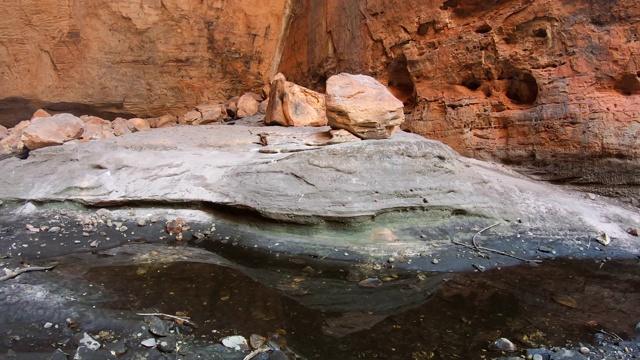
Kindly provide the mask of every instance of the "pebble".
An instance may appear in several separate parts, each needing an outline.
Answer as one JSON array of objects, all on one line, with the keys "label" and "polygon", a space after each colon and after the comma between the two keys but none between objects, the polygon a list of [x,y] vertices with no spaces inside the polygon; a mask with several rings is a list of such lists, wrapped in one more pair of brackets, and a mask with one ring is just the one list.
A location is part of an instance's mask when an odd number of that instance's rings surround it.
[{"label": "pebble", "polygon": [[548,246],[543,245],[538,247],[538,251],[546,253],[553,253],[554,251],[554,249]]},{"label": "pebble", "polygon": [[542,355],[538,354],[534,354],[536,355],[533,355],[532,360],[543,360],[543,359]]},{"label": "pebble", "polygon": [[112,355],[116,356],[120,356],[126,353],[127,349],[123,340],[118,340],[118,341],[105,345],[105,347]]},{"label": "pebble", "polygon": [[264,345],[266,341],[266,337],[256,334],[252,334],[249,339],[250,346],[254,349],[257,349]]},{"label": "pebble", "polygon": [[123,227],[122,225],[119,229],[120,232],[126,232],[128,229],[128,227],[123,225]]},{"label": "pebble", "polygon": [[57,233],[61,231],[61,228],[56,226],[49,228],[48,232],[53,233]]},{"label": "pebble", "polygon": [[437,259],[433,259],[432,262],[434,264],[438,264],[440,261]]},{"label": "pebble", "polygon": [[0,205],[1,207],[4,203],[1,199],[0,201]]},{"label": "pebble", "polygon": [[137,221],[137,225],[141,227],[147,226],[146,225],[146,221],[143,219],[141,219]]},{"label": "pebble", "polygon": [[96,248],[97,246],[98,248],[99,241],[97,240],[95,240],[90,243],[90,247]]},{"label": "pebble", "polygon": [[50,322],[46,322],[44,325],[44,328],[47,329],[52,327],[54,325]]},{"label": "pebble", "polygon": [[168,337],[162,339],[158,341],[157,346],[158,344],[158,349],[163,352],[169,352],[167,353],[173,352],[176,348],[176,340],[172,337]]},{"label": "pebble", "polygon": [[358,283],[359,286],[364,287],[372,288],[374,287],[378,287],[382,285],[382,281],[378,278],[368,278],[364,280],[363,280]]},{"label": "pebble", "polygon": [[155,347],[157,344],[156,339],[154,338],[148,338],[150,339],[143,340],[141,343],[142,346],[149,348]]},{"label": "pebble", "polygon": [[492,343],[492,348],[502,351],[511,352],[516,351],[516,347],[509,339],[505,338],[501,338]]},{"label": "pebble", "polygon": [[387,261],[389,263],[393,263],[395,262],[395,258],[393,257],[389,257]]},{"label": "pebble", "polygon": [[89,335],[85,332],[82,339],[80,339],[79,344],[80,344],[94,351],[100,348],[101,344],[95,340]]},{"label": "pebble", "polygon": [[145,317],[145,321],[149,326],[149,330],[152,334],[163,337],[169,335],[165,322],[159,318],[155,316],[147,316]]},{"label": "pebble", "polygon": [[225,347],[233,349],[237,351],[244,351],[249,350],[249,346],[246,339],[242,336],[238,335],[233,335],[235,336],[228,336],[222,339],[221,342]]},{"label": "pebble", "polygon": [[589,348],[582,346],[584,347],[581,347],[579,351],[580,351],[581,354],[586,355],[590,353],[590,352]]}]

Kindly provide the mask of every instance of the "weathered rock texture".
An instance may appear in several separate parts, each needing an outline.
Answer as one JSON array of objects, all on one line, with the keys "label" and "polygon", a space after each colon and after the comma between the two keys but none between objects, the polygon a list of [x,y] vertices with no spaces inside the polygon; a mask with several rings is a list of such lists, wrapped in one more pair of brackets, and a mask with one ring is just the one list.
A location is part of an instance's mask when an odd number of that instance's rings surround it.
[{"label": "weathered rock texture", "polygon": [[260,1],[256,0],[229,1],[225,0],[200,1],[170,0],[119,0],[77,1],[27,0],[3,2],[0,26],[0,123],[9,126],[30,117],[34,110],[43,106],[48,110],[73,112],[77,115],[90,114],[113,120],[114,114],[143,117],[159,116],[169,112],[176,115],[200,104],[221,101],[251,89],[260,90],[265,81],[275,74],[281,49],[278,43],[286,29],[289,0]]},{"label": "weathered rock texture", "polygon": [[271,125],[294,126],[326,126],[327,120],[324,95],[287,81],[283,74],[278,73],[272,81],[270,88],[269,97],[265,111],[265,116],[264,123]]},{"label": "weathered rock texture", "polygon": [[500,160],[534,167],[531,172],[542,172],[546,179],[584,185],[605,184],[612,194],[639,198],[640,111],[640,4],[637,0],[560,2],[547,0],[533,1],[444,1],[418,0],[391,2],[381,0],[353,1],[346,0],[320,1],[301,0],[296,7],[280,70],[292,81],[314,88],[322,88],[329,75],[339,72],[367,73],[384,82],[406,106],[411,115],[404,129],[445,142],[464,155]]},{"label": "weathered rock texture", "polygon": [[77,139],[85,132],[85,125],[82,120],[70,114],[60,114],[50,117],[43,117],[33,119],[30,124],[26,127],[22,133],[21,140],[28,149],[33,150],[50,146],[61,145],[66,142],[72,140]]},{"label": "weathered rock texture", "polygon": [[401,125],[404,120],[403,104],[388,91],[386,87],[370,76],[362,75],[355,75],[344,73],[330,77],[327,82],[326,109],[329,126],[335,129],[344,129],[363,139],[379,139],[388,138],[396,126]]}]

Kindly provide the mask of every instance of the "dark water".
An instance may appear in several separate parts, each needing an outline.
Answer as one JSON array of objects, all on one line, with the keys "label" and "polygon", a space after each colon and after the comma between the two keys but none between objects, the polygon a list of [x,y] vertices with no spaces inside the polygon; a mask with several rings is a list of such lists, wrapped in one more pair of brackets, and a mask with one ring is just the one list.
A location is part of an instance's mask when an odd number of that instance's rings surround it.
[{"label": "dark water", "polygon": [[305,261],[296,261],[287,269],[256,265],[240,271],[215,265],[199,263],[175,263],[167,265],[108,267],[93,268],[84,276],[88,281],[103,285],[110,295],[109,308],[130,310],[151,309],[165,313],[186,312],[199,326],[194,335],[215,341],[226,335],[280,334],[297,354],[309,359],[469,359],[498,357],[501,353],[489,351],[489,343],[501,337],[507,337],[520,347],[562,346],[580,341],[591,342],[595,333],[602,330],[627,338],[633,336],[634,326],[640,319],[640,265],[637,260],[615,260],[604,263],[588,260],[556,259],[535,267],[529,265],[479,273],[439,274],[395,273],[391,270],[377,275],[386,282],[376,288],[364,288],[356,282],[369,275],[363,268],[322,268],[321,263],[313,263],[314,271],[311,275]]}]

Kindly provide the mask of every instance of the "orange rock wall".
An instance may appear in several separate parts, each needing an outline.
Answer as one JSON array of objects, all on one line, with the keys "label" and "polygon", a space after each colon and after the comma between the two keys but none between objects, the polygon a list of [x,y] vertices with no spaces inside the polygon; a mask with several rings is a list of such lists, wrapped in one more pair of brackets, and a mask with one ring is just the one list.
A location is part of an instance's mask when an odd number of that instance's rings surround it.
[{"label": "orange rock wall", "polygon": [[3,2],[0,27],[0,123],[8,125],[31,116],[35,108],[45,106],[52,110],[70,110],[77,113],[90,113],[106,116],[120,114],[142,116],[157,116],[169,112],[177,114],[198,104],[225,100],[249,90],[258,90],[277,67],[278,42],[281,38],[289,0],[210,0],[200,1],[178,0],[25,0]]},{"label": "orange rock wall", "polygon": [[640,178],[640,0],[580,0],[564,1],[542,0],[450,0],[444,1],[420,0],[387,1],[383,0],[299,0],[280,70],[292,81],[320,89],[328,75],[344,71],[366,72],[382,81],[405,103],[408,116],[404,129],[447,143],[464,155],[524,165],[523,170],[547,179],[589,187],[593,184],[611,194],[637,199]]}]

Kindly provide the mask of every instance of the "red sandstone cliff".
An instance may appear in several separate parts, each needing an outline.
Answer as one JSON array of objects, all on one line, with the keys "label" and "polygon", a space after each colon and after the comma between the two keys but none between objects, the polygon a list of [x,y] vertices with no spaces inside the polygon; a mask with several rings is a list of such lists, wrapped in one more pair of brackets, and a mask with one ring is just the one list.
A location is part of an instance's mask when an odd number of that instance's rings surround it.
[{"label": "red sandstone cliff", "polygon": [[640,174],[640,2],[633,0],[552,1],[548,0],[439,1],[425,0],[386,1],[382,0],[330,0],[318,1],[302,0],[297,3],[280,70],[291,80],[319,89],[330,74],[345,71],[369,73],[383,81],[405,102],[409,120],[405,124],[405,129],[446,143],[465,155],[527,165],[526,171],[544,178],[589,187],[593,184],[607,184],[597,188],[608,193],[637,199]]},{"label": "red sandstone cliff", "polygon": [[524,165],[523,170],[547,179],[577,184],[589,189],[595,183],[600,191],[633,199],[640,199],[640,40],[640,2],[636,0],[574,0],[570,1],[532,0],[399,0],[289,0],[259,1],[115,0],[77,1],[28,0],[4,3],[0,26],[0,123],[16,122],[29,117],[34,108],[46,105],[52,110],[74,110],[81,114],[154,116],[167,112],[179,113],[200,103],[220,101],[259,87],[278,70],[295,82],[321,91],[328,76],[338,72],[367,73],[382,81],[407,105],[405,129],[444,142],[465,155]]},{"label": "red sandstone cliff", "polygon": [[92,113],[108,117],[118,114],[129,114],[139,116],[155,116],[170,112],[178,113],[201,103],[225,100],[251,89],[259,89],[278,67],[278,50],[289,0],[244,0],[240,1],[220,0],[195,1],[181,0],[99,0],[91,1],[69,0],[3,1],[0,28],[0,124],[11,125],[30,116],[41,105],[53,110],[70,110],[80,114]]}]

